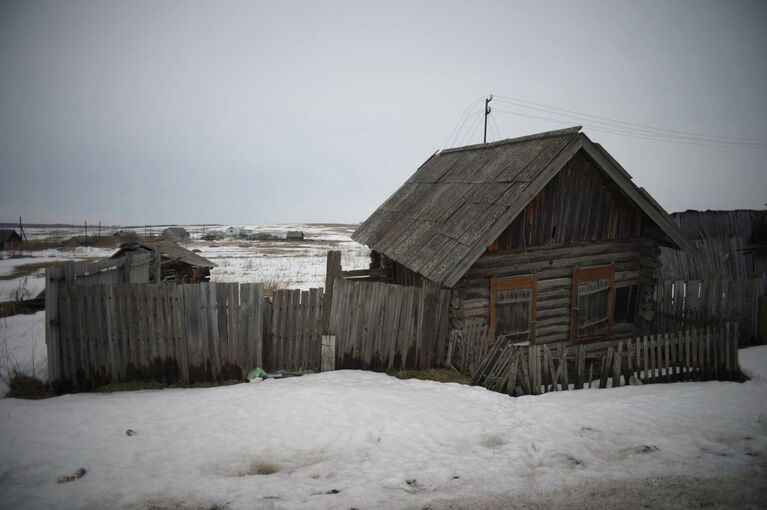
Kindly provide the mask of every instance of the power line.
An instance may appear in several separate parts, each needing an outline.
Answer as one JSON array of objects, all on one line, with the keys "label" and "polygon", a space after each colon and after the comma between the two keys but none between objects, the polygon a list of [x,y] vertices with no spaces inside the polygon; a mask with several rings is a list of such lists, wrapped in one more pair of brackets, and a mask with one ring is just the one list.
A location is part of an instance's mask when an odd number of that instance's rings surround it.
[{"label": "power line", "polygon": [[[472,127],[469,132],[469,135],[461,145],[469,145],[469,143],[474,136],[474,135],[479,127],[483,118],[483,116],[478,116],[477,118],[472,125]],[[481,112],[479,113],[483,113],[485,112]]]},{"label": "power line", "polygon": [[[767,145],[738,143],[719,141],[709,141],[701,139],[688,139],[659,134],[645,133],[608,125],[585,122],[578,122],[583,126],[595,131],[599,131],[617,135],[647,140],[690,145],[722,147],[749,148],[763,148]],[[555,118],[528,114],[517,111],[513,111],[496,108],[496,112],[514,115],[527,118],[552,122],[563,125],[570,126],[573,122]]]},{"label": "power line", "polygon": [[[450,142],[456,134],[456,130],[460,131],[465,123],[468,117],[470,111],[476,103],[480,102],[485,97],[484,95],[478,97],[471,102],[467,107],[459,118],[450,134],[445,142],[444,147],[448,147]],[[459,123],[461,127],[459,129]]]},{"label": "power line", "polygon": [[491,119],[495,128],[495,129],[497,136],[497,140],[498,140],[502,139],[502,137],[496,121],[495,122],[495,117],[491,117]]},{"label": "power line", "polygon": [[563,117],[578,119],[589,119],[593,125],[595,123],[607,128],[616,128],[634,132],[645,135],[671,137],[685,140],[749,146],[761,146],[767,143],[767,139],[761,138],[742,138],[718,136],[692,132],[656,127],[643,124],[583,113],[525,100],[503,96],[496,96],[497,100],[519,107],[530,109]]}]

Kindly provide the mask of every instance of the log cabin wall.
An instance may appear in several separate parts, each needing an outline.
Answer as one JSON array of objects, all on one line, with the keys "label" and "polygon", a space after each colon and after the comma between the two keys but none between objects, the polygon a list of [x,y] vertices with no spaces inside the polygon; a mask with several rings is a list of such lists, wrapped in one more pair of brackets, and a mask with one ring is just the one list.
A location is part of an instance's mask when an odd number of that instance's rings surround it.
[{"label": "log cabin wall", "polygon": [[536,343],[567,341],[570,337],[570,326],[572,303],[572,277],[575,268],[614,264],[615,274],[615,289],[639,285],[636,315],[631,322],[618,322],[613,325],[611,338],[629,336],[647,328],[653,317],[653,284],[659,268],[657,240],[645,238],[632,240],[604,242],[593,242],[557,247],[540,247],[519,251],[483,255],[471,268],[455,287],[453,292],[456,297],[452,311],[454,318],[452,322],[457,325],[473,320],[489,321],[490,311],[490,286],[492,277],[514,276],[532,274],[537,275],[536,323]]}]

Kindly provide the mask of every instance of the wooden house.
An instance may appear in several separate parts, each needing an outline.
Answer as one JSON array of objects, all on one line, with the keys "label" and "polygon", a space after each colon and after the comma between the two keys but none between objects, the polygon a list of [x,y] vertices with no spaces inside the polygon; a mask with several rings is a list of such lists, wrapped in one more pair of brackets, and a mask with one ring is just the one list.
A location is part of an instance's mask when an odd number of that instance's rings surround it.
[{"label": "wooden house", "polygon": [[[110,258],[118,258],[123,257],[130,253],[154,253],[159,249],[161,256],[161,273],[160,277],[162,281],[184,283],[197,283],[209,280],[210,270],[217,266],[213,262],[183,247],[172,241],[161,240],[159,241],[147,241],[123,244]],[[155,258],[153,256],[150,269],[150,275],[155,275]]]},{"label": "wooden house", "polygon": [[0,229],[0,251],[12,250],[16,250],[21,249],[22,239],[18,233],[13,229]]},{"label": "wooden house", "polygon": [[188,231],[181,227],[169,227],[163,230],[161,235],[161,239],[177,242],[182,241],[187,241],[190,239],[190,235]]},{"label": "wooden house", "polygon": [[661,264],[659,258],[661,246],[694,252],[695,248],[649,193],[635,185],[627,171],[604,149],[576,127],[495,142],[444,150],[433,155],[353,233],[352,239],[371,248],[371,274],[383,275],[383,280],[402,285],[434,285],[451,289],[450,328],[459,328],[469,321],[482,321],[513,340],[539,343],[559,341],[588,342],[633,335],[649,328],[653,315],[652,292]]}]

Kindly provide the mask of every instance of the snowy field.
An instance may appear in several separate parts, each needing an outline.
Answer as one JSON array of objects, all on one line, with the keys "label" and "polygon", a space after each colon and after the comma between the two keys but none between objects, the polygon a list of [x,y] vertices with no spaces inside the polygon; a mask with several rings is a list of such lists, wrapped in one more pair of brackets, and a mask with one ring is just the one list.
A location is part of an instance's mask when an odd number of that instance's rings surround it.
[{"label": "snowy field", "polygon": [[[226,387],[69,395],[41,401],[0,400],[0,504],[5,508],[228,508],[232,509],[277,508],[632,508],[764,508],[767,494],[767,346],[740,350],[741,365],[754,379],[743,384],[715,382],[666,384],[552,393],[535,397],[512,398],[474,387],[415,380],[402,381],[378,373],[342,371]],[[86,468],[83,479],[57,485],[56,477]],[[129,438],[127,428],[138,433]]]}]

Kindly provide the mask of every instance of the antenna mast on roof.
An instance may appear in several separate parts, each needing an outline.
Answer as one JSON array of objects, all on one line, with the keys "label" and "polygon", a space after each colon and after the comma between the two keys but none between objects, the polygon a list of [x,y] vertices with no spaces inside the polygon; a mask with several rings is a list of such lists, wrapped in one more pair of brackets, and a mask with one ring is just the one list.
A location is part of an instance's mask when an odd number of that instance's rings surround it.
[{"label": "antenna mast on roof", "polygon": [[489,107],[489,103],[491,102],[493,98],[492,93],[489,97],[485,99],[484,125],[484,134],[483,143],[487,143],[487,122],[488,116],[491,112],[491,108]]}]

